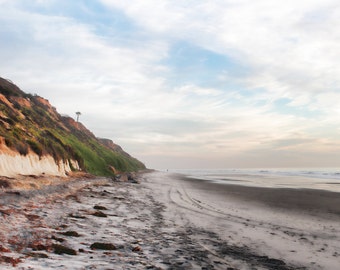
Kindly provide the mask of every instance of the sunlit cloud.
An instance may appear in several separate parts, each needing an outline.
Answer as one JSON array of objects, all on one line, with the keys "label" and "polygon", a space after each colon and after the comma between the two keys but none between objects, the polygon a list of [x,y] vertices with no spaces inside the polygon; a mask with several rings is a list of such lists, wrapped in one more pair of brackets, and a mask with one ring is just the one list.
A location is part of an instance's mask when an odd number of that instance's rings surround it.
[{"label": "sunlit cloud", "polygon": [[130,153],[146,162],[149,167],[186,167],[291,166],[316,166],[318,161],[324,165],[334,166],[340,159],[333,152],[339,148],[340,109],[336,102],[340,97],[340,52],[338,48],[340,36],[340,6],[336,0],[288,1],[280,2],[267,0],[251,1],[171,1],[167,0],[127,1],[110,0],[90,1],[30,1],[0,1],[0,57],[2,61],[0,76],[11,79],[27,92],[36,93],[48,99],[61,113],[73,116],[76,110],[82,112],[82,120],[97,136],[110,138],[119,143]]}]

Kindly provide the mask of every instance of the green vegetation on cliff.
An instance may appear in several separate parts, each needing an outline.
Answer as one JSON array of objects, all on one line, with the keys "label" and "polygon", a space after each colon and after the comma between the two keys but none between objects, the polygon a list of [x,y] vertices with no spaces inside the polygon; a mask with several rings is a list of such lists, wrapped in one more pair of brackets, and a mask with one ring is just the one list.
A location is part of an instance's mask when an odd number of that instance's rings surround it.
[{"label": "green vegetation on cliff", "polygon": [[4,137],[4,143],[10,148],[22,155],[26,155],[30,152],[33,152],[40,156],[47,155],[51,155],[57,161],[63,160],[64,161],[77,160],[81,169],[92,174],[108,176],[113,175],[115,170],[123,172],[128,171],[135,171],[145,168],[144,164],[129,155],[111,141],[97,138],[80,123],[69,117],[62,117],[48,101],[36,95],[26,94],[10,81],[0,78],[0,137]]}]

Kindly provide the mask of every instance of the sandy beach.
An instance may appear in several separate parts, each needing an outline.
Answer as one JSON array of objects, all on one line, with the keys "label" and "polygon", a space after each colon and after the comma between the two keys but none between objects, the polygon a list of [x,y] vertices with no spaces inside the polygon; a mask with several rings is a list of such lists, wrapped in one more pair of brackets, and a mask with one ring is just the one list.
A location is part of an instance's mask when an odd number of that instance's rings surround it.
[{"label": "sandy beach", "polygon": [[215,184],[205,181],[186,178],[180,175],[160,172],[142,173],[138,179],[140,183],[118,182],[106,178],[80,179],[43,188],[39,191],[3,190],[0,198],[0,240],[0,269],[186,269],[338,269],[340,258],[340,230],[338,226],[340,219],[340,193],[315,190],[259,188],[230,185]]}]

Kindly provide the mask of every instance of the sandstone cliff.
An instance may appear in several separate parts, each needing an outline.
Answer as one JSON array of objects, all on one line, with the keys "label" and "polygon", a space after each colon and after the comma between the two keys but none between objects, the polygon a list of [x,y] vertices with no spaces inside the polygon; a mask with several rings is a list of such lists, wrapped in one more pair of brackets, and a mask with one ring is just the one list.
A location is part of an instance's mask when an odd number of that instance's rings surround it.
[{"label": "sandstone cliff", "polygon": [[48,100],[36,95],[27,94],[9,80],[0,78],[0,176],[12,177],[19,174],[24,175],[39,175],[43,174],[50,175],[66,176],[71,171],[80,170],[99,175],[111,175],[115,172],[132,171],[145,168],[144,164],[123,151],[121,147],[106,139],[99,139],[83,125],[72,118],[61,116]]}]

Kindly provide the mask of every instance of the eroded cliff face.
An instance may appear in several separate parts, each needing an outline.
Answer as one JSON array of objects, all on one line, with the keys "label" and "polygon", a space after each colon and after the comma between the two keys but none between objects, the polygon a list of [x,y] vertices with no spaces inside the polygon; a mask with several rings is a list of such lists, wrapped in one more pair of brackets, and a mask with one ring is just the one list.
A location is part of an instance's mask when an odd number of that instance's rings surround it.
[{"label": "eroded cliff face", "polygon": [[111,176],[117,171],[121,172],[134,171],[145,168],[144,164],[123,151],[120,146],[116,145],[110,140],[100,140],[82,124],[69,117],[61,116],[48,100],[36,95],[27,94],[10,81],[0,77],[0,176],[14,177],[16,175],[43,175],[66,176],[68,172],[79,170],[97,175]]},{"label": "eroded cliff face", "polygon": [[37,176],[42,175],[55,176],[66,177],[68,173],[74,170],[80,170],[79,165],[76,160],[64,161],[56,161],[51,155],[39,156],[35,153],[31,152],[25,155],[21,155],[17,152],[12,150],[5,145],[4,139],[0,139],[0,176],[10,177],[14,177],[18,175],[35,175]]},{"label": "eroded cliff face", "polygon": [[35,175],[37,176],[42,175],[46,175],[66,177],[67,173],[71,172],[71,168],[68,161],[64,163],[61,161],[57,164],[52,156],[46,156],[40,157],[35,154],[27,154],[26,156],[16,155],[0,154],[0,172],[1,176],[10,177],[14,177],[17,175]]}]

